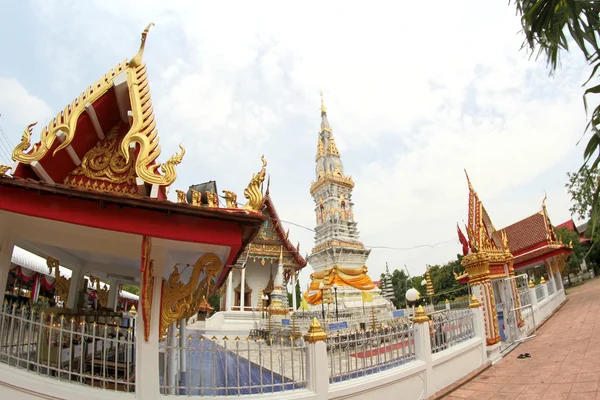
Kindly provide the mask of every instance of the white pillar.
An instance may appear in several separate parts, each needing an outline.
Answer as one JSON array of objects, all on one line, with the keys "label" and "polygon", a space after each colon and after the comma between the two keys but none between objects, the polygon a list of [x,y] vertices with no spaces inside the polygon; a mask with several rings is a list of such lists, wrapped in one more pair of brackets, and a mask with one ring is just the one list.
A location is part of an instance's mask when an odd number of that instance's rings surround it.
[{"label": "white pillar", "polygon": [[295,272],[294,267],[292,267],[292,271],[291,275],[292,279],[292,301],[294,313],[297,309],[296,291]]},{"label": "white pillar", "polygon": [[235,270],[233,268],[229,271],[228,278],[226,297],[226,311],[230,311],[232,310],[233,300],[233,274]]},{"label": "white pillar", "polygon": [[306,356],[307,385],[307,389],[316,394],[315,399],[328,399],[329,379],[327,352],[325,341],[320,340],[314,343],[307,343]]},{"label": "white pillar", "polygon": [[[180,378],[182,386],[187,387],[188,378],[187,373],[187,352],[186,348],[191,346],[190,339],[187,338],[187,322],[186,318],[180,319],[179,332],[179,344],[180,348],[179,363]],[[187,395],[187,392],[183,392],[180,394]]]},{"label": "white pillar", "polygon": [[116,312],[116,308],[118,301],[118,286],[119,286],[117,281],[113,279],[109,280],[109,282],[110,287],[109,288],[107,304],[107,308],[111,309]]},{"label": "white pillar", "polygon": [[7,233],[5,237],[0,237],[1,242],[0,243],[0,294],[1,296],[0,301],[4,303],[4,294],[6,290],[8,274],[9,273],[14,245],[14,237]]},{"label": "white pillar", "polygon": [[36,302],[38,300],[40,291],[41,279],[41,274],[39,273],[37,273],[35,279],[35,283],[34,285],[35,289],[32,294],[31,299],[32,297],[32,302]]},{"label": "white pillar", "polygon": [[436,390],[433,379],[433,369],[431,345],[430,325],[430,321],[428,317],[424,315],[424,311],[420,305],[413,320],[414,332],[415,354],[416,359],[425,363],[426,367],[424,377],[424,392],[423,399],[433,395]]},{"label": "white pillar", "polygon": [[136,319],[136,362],[135,366],[136,372],[136,399],[150,400],[159,398],[159,341],[158,337],[159,325],[162,281],[165,259],[164,251],[159,251],[159,249],[154,249],[151,256],[154,261],[154,287],[151,291],[153,300],[150,314],[151,316],[149,337],[147,342],[144,338],[144,324],[142,315],[143,309],[140,297],[140,305]]},{"label": "white pillar", "polygon": [[240,309],[241,311],[245,311],[245,274],[246,268],[241,269],[241,277],[240,296]]},{"label": "white pillar", "polygon": [[168,332],[168,340],[169,348],[167,353],[168,357],[167,376],[167,385],[172,387],[168,391],[169,394],[175,394],[176,392],[175,388],[174,388],[177,384],[177,359],[178,353],[176,349],[178,344],[177,335],[177,323],[173,322],[169,327]]},{"label": "white pillar", "polygon": [[81,283],[83,275],[82,272],[82,268],[78,267],[71,267],[72,274],[70,280],[69,291],[67,301],[65,307],[72,310],[76,308],[78,298],[81,287]]},{"label": "white pillar", "polygon": [[485,318],[483,312],[483,308],[481,306],[473,308],[470,308],[473,314],[473,319],[475,332],[475,336],[482,339],[481,350],[481,361],[483,366],[487,361],[486,341],[485,324]]}]

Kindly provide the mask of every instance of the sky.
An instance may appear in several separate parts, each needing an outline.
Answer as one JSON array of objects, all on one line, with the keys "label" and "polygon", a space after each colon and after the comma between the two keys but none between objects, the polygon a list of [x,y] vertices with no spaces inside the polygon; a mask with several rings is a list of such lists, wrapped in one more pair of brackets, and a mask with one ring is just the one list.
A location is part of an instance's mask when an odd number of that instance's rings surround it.
[{"label": "sky", "polygon": [[[33,137],[39,137],[40,128],[90,85],[122,60],[135,56],[142,31],[150,21],[156,23],[149,33],[145,54],[164,162],[183,144],[187,151],[170,194],[175,201],[175,189],[186,190],[190,185],[216,179],[218,188],[237,192],[239,201],[253,173],[259,172],[261,154],[267,159],[271,195],[282,220],[287,221],[293,243],[300,242],[301,254],[309,253],[314,243],[314,202],[308,190],[315,177],[315,158],[320,116],[319,90],[323,90],[328,116],[347,173],[356,183],[353,195],[354,210],[363,243],[373,249],[366,266],[375,281],[384,270],[407,267],[412,275],[423,274],[426,266],[452,261],[460,250],[455,225],[466,220],[468,192],[465,169],[497,229],[539,212],[546,192],[549,216],[555,225],[570,219],[570,200],[565,187],[567,171],[576,171],[582,162],[583,144],[577,145],[586,123],[581,86],[590,72],[577,52],[563,54],[561,68],[551,77],[543,59],[532,58],[521,47],[520,23],[512,4],[476,0],[417,2],[276,2],[94,1],[13,1],[0,16],[0,125],[14,147],[28,123],[40,121]],[[299,277],[303,288],[307,285],[311,269],[308,265]]]}]

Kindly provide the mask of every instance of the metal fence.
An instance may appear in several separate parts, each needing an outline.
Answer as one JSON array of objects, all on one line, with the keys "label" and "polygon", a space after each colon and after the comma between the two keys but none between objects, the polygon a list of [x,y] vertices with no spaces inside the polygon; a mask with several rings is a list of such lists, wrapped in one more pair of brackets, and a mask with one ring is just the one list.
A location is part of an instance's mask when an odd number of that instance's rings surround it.
[{"label": "metal fence", "polygon": [[547,285],[547,289],[548,293],[549,296],[553,294],[555,291],[554,283],[552,281],[548,281],[546,285]]},{"label": "metal fence", "polygon": [[303,338],[283,340],[241,338],[237,337],[230,339],[226,336],[219,338],[214,336],[210,339],[200,336],[189,335],[183,342],[183,346],[179,345],[179,339],[164,346],[160,382],[161,394],[212,396],[237,396],[251,394],[273,393],[305,388],[307,383],[306,370],[306,347]]},{"label": "metal fence", "polygon": [[431,345],[432,353],[436,353],[447,349],[472,338],[475,337],[474,317],[470,309],[464,310],[456,310],[436,312],[430,315],[431,321],[430,325]]},{"label": "metal fence", "polygon": [[135,358],[135,341],[133,329],[120,327],[116,323],[99,325],[95,322],[90,324],[73,317],[68,319],[64,316],[57,317],[53,314],[39,313],[29,307],[4,304],[0,309],[0,362],[64,381],[70,381],[113,390],[133,392],[135,388],[134,362]]},{"label": "metal fence", "polygon": [[538,302],[544,299],[545,295],[544,290],[543,291],[544,286],[543,285],[539,285],[535,287],[536,297],[538,301]]},{"label": "metal fence", "polygon": [[327,342],[329,369],[329,377],[330,383],[334,383],[369,375],[395,367],[415,360],[414,328],[409,323],[400,323],[393,325],[372,330],[337,333],[328,337]]}]

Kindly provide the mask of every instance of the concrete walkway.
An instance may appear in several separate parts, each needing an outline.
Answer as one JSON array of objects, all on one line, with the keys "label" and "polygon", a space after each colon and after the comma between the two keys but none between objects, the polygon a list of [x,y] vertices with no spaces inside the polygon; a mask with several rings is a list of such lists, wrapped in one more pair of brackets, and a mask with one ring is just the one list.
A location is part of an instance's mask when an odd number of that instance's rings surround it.
[{"label": "concrete walkway", "polygon": [[[600,399],[600,279],[594,279],[572,289],[568,289],[568,302],[538,330],[536,337],[520,345],[499,362],[472,380],[448,395],[443,399],[542,399],[546,400],[559,399]],[[518,359],[517,355],[530,352],[532,358]]]}]

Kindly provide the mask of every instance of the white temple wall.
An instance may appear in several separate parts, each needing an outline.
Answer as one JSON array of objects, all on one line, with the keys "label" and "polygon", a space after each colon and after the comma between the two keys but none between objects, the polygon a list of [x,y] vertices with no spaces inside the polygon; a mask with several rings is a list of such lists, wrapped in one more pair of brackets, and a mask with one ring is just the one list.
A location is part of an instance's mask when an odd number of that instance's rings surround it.
[{"label": "white temple wall", "polygon": [[[277,272],[278,264],[267,261],[263,267],[259,260],[256,261],[248,260],[246,267],[246,271],[245,280],[249,288],[252,290],[251,295],[250,304],[245,304],[246,310],[250,307],[257,309],[261,306],[258,301],[258,296],[259,288],[264,291],[270,279],[271,269],[272,268],[274,279]],[[235,289],[241,284],[241,274],[240,270],[234,270],[233,281],[233,287],[234,289],[232,301],[234,301],[233,305],[235,305],[235,301],[236,294]]]}]

